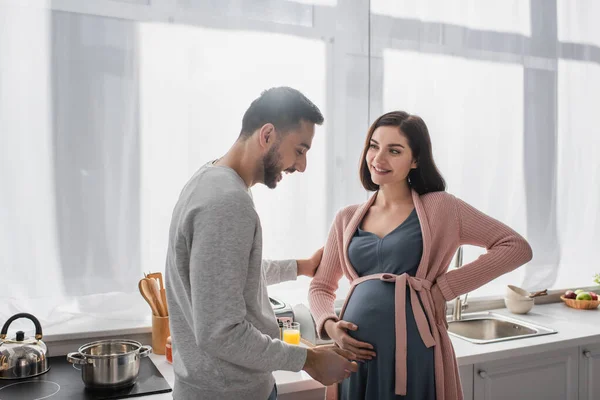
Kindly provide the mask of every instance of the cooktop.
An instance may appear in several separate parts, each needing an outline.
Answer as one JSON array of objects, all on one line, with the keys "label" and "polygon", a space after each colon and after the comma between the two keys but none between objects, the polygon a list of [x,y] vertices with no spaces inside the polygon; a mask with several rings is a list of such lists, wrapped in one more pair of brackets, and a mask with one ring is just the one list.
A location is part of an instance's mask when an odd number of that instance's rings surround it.
[{"label": "cooktop", "polygon": [[94,390],[86,389],[81,378],[80,366],[76,366],[68,362],[65,356],[49,357],[50,370],[44,374],[36,377],[16,380],[0,380],[0,400],[40,400],[44,399],[55,400],[61,399],[78,400],[95,400],[122,399],[147,395],[171,392],[171,388],[167,382],[149,358],[145,357],[140,360],[140,368],[137,383],[128,388],[113,390]]}]

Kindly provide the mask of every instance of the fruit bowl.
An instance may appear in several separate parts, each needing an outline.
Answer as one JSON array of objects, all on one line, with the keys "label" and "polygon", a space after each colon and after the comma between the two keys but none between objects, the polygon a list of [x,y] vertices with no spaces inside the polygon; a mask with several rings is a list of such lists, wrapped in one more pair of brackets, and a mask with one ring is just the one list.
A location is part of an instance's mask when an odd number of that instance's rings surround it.
[{"label": "fruit bowl", "polygon": [[600,304],[600,300],[578,300],[565,298],[564,296],[560,296],[561,300],[568,306],[575,309],[589,309],[587,310],[596,309]]}]

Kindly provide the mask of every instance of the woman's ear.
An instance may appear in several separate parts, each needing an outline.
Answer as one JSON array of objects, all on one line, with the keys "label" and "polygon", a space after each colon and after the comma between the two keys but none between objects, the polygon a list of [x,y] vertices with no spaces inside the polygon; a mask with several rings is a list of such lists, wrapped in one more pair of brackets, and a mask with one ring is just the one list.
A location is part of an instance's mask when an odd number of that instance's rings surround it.
[{"label": "woman's ear", "polygon": [[411,169],[415,169],[418,168],[418,162],[415,158],[412,162],[411,167]]}]

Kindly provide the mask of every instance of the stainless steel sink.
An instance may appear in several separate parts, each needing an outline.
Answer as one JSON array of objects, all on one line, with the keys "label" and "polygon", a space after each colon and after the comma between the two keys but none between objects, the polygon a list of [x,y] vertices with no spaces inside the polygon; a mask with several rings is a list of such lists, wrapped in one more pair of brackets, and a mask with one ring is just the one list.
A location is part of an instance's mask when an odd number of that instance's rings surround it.
[{"label": "stainless steel sink", "polygon": [[483,344],[546,335],[556,333],[556,330],[544,327],[491,312],[476,312],[462,315],[462,319],[457,321],[449,320],[448,325],[449,334],[476,344]]}]

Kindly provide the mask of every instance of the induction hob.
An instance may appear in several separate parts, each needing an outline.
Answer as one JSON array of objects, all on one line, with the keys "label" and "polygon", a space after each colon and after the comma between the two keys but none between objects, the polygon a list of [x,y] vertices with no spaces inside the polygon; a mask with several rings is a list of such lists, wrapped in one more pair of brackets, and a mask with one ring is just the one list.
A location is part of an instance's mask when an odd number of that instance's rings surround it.
[{"label": "induction hob", "polygon": [[137,383],[129,388],[113,390],[94,390],[86,389],[81,378],[81,371],[74,367],[81,368],[68,362],[65,356],[49,357],[50,370],[42,375],[30,378],[15,380],[0,380],[0,400],[40,400],[44,399],[53,400],[95,400],[122,399],[147,395],[171,392],[172,390],[168,383],[150,359],[146,357],[140,359],[140,368]]}]

